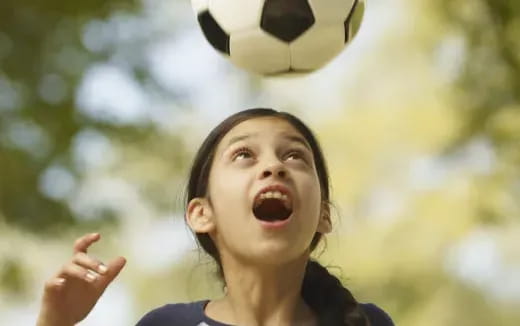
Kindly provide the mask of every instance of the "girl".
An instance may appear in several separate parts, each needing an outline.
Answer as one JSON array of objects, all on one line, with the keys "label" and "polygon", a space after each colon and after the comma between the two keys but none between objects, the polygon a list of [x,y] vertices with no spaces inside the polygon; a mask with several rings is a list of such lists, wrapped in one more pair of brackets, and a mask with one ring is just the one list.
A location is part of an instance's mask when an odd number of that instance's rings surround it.
[{"label": "girl", "polygon": [[[394,325],[388,315],[375,305],[358,303],[347,289],[319,263],[310,259],[310,254],[316,247],[323,235],[331,231],[328,172],[320,146],[310,130],[293,115],[268,109],[251,109],[234,114],[217,126],[204,141],[195,158],[188,181],[186,207],[186,221],[195,234],[200,245],[216,262],[219,274],[224,284],[224,296],[218,299],[181,304],[169,304],[149,312],[138,322],[137,326],[222,326],[231,325],[254,326],[264,325],[389,326]],[[98,233],[79,238],[74,246],[74,257],[45,286],[38,326],[71,326],[85,318],[105,289],[125,265],[125,258],[118,257],[106,265],[87,256],[87,248],[101,237]]]}]

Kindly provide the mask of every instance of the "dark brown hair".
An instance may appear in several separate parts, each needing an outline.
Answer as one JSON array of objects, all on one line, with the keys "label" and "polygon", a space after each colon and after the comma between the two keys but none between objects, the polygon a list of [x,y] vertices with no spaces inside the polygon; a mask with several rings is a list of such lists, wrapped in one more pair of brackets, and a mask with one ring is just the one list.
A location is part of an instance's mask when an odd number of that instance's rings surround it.
[{"label": "dark brown hair", "polygon": [[[329,194],[329,178],[325,160],[318,142],[310,129],[300,120],[291,114],[266,108],[255,108],[233,114],[213,129],[204,141],[196,154],[191,170],[187,187],[185,202],[186,206],[193,198],[206,197],[211,201],[207,194],[210,171],[216,149],[221,140],[233,127],[246,120],[262,117],[275,117],[286,121],[301,133],[311,147],[321,190],[321,200],[328,213],[330,209]],[[321,326],[364,326],[369,325],[368,321],[361,308],[348,289],[343,286],[338,278],[329,273],[327,269],[314,260],[310,259],[306,267],[301,293],[304,300],[315,313]],[[201,247],[216,261],[219,277],[223,278],[223,269],[218,250],[215,244],[207,233],[197,233],[196,237]],[[310,251],[314,250],[322,237],[320,233],[316,232],[310,244]]]}]

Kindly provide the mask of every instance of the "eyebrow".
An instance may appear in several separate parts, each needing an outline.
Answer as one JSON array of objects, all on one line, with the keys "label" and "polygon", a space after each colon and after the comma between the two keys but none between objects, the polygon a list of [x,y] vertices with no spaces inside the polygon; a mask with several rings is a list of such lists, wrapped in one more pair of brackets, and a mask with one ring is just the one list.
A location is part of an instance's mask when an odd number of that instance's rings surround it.
[{"label": "eyebrow", "polygon": [[310,151],[312,152],[312,151],[309,145],[305,139],[303,137],[295,135],[287,134],[283,134],[283,137],[293,142],[296,142],[301,144]]},{"label": "eyebrow", "polygon": [[[308,143],[301,136],[284,133],[283,132],[282,137],[293,142],[296,142],[301,144],[306,148],[311,151],[312,151]],[[231,138],[226,147],[227,148],[233,144],[235,143],[258,135],[259,134],[255,133],[253,134],[247,134],[236,136],[232,138]]]},{"label": "eyebrow", "polygon": [[226,147],[227,148],[233,144],[237,142],[241,141],[245,139],[250,138],[253,136],[255,136],[258,134],[243,134],[245,135],[236,136],[232,138],[231,138]]}]

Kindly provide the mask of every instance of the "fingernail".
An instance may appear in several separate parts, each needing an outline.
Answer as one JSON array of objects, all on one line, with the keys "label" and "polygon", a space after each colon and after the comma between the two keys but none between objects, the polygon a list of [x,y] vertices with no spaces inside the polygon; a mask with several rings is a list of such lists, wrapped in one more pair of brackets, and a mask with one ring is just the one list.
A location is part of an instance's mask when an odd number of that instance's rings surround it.
[{"label": "fingernail", "polygon": [[106,273],[108,269],[104,264],[100,264],[98,267],[98,271],[102,274],[105,274]]},{"label": "fingernail", "polygon": [[56,278],[56,283],[57,285],[61,285],[64,284],[65,280],[64,278],[58,278],[57,280]]},{"label": "fingernail", "polygon": [[85,276],[88,281],[92,282],[96,280],[97,278],[97,276],[93,273],[89,271],[88,271]]}]

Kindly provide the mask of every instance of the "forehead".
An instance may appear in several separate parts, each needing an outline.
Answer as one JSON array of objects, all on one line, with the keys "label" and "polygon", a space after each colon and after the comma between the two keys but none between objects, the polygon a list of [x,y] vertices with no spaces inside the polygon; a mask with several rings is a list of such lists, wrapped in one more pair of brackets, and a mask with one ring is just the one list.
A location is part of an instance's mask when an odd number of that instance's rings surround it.
[{"label": "forehead", "polygon": [[284,119],[273,117],[260,117],[247,120],[240,123],[233,127],[222,139],[218,147],[221,149],[227,147],[230,142],[248,138],[255,139],[264,140],[272,138],[289,139],[299,138],[308,146],[307,142],[299,131],[292,125]]}]

